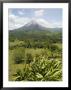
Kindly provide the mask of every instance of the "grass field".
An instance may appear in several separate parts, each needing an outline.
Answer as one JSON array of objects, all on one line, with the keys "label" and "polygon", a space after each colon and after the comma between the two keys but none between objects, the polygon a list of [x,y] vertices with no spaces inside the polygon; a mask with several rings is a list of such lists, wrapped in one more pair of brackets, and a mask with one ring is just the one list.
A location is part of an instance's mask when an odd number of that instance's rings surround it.
[{"label": "grass field", "polygon": [[59,48],[52,51],[50,49],[46,48],[25,48],[20,46],[19,42],[20,43],[19,41],[18,45],[19,43],[19,46],[17,46],[17,43],[14,43],[14,41],[12,45],[12,42],[10,43],[11,47],[16,46],[18,47],[13,48],[9,50],[9,80],[16,81],[24,81],[22,80],[27,81],[27,80],[30,81],[58,81],[62,80],[62,55],[60,50],[62,49],[62,45],[59,43],[54,43],[53,45],[57,46]]}]

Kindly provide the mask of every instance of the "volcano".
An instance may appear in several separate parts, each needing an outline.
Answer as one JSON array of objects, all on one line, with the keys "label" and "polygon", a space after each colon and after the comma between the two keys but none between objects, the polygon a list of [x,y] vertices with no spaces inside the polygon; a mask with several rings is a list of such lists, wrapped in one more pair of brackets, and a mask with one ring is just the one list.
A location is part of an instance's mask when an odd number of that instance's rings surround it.
[{"label": "volcano", "polygon": [[48,28],[46,27],[37,21],[33,20],[32,20],[23,26],[17,29],[18,30],[46,30]]},{"label": "volcano", "polygon": [[[24,25],[16,29],[14,29],[14,31],[32,31],[30,30],[35,31],[53,31],[51,32],[57,31],[61,31],[61,28],[57,28],[52,25],[54,24],[51,24],[48,22],[42,19],[38,19],[34,20],[34,19],[28,22]],[[13,30],[12,30],[12,31],[13,31]]]}]

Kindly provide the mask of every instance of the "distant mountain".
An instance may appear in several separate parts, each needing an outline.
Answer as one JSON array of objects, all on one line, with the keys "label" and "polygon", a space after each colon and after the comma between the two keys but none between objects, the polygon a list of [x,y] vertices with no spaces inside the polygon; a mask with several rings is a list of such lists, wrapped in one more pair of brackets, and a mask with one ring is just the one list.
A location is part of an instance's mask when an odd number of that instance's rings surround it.
[{"label": "distant mountain", "polygon": [[31,30],[46,30],[47,28],[41,25],[35,21],[32,21],[28,23],[19,29]]},{"label": "distant mountain", "polygon": [[53,27],[50,28],[48,24],[48,26],[41,24],[43,23],[41,23],[33,20],[29,22],[23,26],[17,29],[11,30],[9,32],[9,36],[10,40],[18,39],[21,40],[28,40],[26,39],[35,40],[44,40],[42,41],[46,40],[50,40],[51,41],[52,39],[52,42],[54,38],[54,42],[55,41],[57,37],[58,42],[60,40],[61,42],[62,34],[62,28],[51,28]]},{"label": "distant mountain", "polygon": [[51,24],[46,22],[43,20],[32,20],[23,26],[19,28],[13,30],[18,30],[16,31],[21,30],[19,31],[24,30],[25,32],[25,30],[29,31],[27,30],[42,30],[55,31],[61,31],[61,28],[57,28],[52,26]]}]

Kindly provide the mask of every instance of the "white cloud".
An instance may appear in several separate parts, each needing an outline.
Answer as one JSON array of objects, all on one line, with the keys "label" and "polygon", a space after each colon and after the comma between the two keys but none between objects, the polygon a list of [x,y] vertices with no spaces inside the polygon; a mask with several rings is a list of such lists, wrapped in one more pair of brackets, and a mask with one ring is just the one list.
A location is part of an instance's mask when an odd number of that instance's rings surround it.
[{"label": "white cloud", "polygon": [[55,27],[62,28],[62,22],[55,22],[54,25]]},{"label": "white cloud", "polygon": [[42,18],[37,18],[39,19],[35,19],[37,23],[43,26],[43,27],[50,28],[62,28],[62,23],[60,22],[54,23],[56,22],[51,23],[53,22],[49,22],[49,21]]},{"label": "white cloud", "polygon": [[24,15],[24,10],[19,10],[18,13],[20,15]]},{"label": "white cloud", "polygon": [[35,17],[38,17],[43,16],[44,12],[45,11],[41,9],[39,10],[34,11]]},{"label": "white cloud", "polygon": [[17,16],[13,14],[10,14],[9,17],[9,19],[13,20],[13,19],[17,18]]},{"label": "white cloud", "polygon": [[37,22],[38,23],[43,26],[47,28],[54,28],[54,25],[48,21],[44,19],[40,18],[36,20]]},{"label": "white cloud", "polygon": [[[35,15],[33,18],[26,17],[22,16],[23,17],[19,16],[18,16],[14,14],[11,12],[9,12],[9,25],[8,23],[9,30],[12,30],[23,26],[30,21],[33,20],[38,21],[36,22],[43,26],[48,28],[49,26],[49,28],[62,27],[62,23],[60,22],[54,22],[52,23],[47,20],[46,20],[40,17],[43,16],[44,12],[44,10],[43,9],[39,9],[39,10],[34,11]],[[22,13],[25,11],[19,11],[17,12],[21,15],[25,13]]]},{"label": "white cloud", "polygon": [[26,24],[30,19],[26,17],[23,17],[17,16],[13,14],[9,14],[9,30],[12,30],[20,27]]}]

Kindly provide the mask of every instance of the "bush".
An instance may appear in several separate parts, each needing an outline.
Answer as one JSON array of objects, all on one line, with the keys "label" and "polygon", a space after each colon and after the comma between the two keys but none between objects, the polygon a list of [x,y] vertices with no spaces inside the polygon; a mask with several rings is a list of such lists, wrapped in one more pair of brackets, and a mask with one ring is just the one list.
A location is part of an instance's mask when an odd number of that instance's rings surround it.
[{"label": "bush", "polygon": [[61,60],[55,59],[57,60],[48,60],[43,57],[42,59],[37,59],[37,61],[35,57],[35,59],[28,67],[26,63],[25,66],[22,71],[18,71],[16,76],[16,80],[18,80],[21,81],[19,80],[24,81],[22,80],[29,81],[61,81],[62,79],[62,72],[61,68],[62,70],[62,65]]},{"label": "bush", "polygon": [[19,64],[23,62],[23,58],[25,58],[25,50],[22,48],[16,48],[13,52],[14,63],[17,64]]},{"label": "bush", "polygon": [[28,64],[32,62],[33,60],[33,56],[29,53],[27,53],[26,56],[26,63],[28,63]]},{"label": "bush", "polygon": [[49,46],[50,51],[52,52],[59,49],[58,48],[57,46],[52,44],[52,45]]},{"label": "bush", "polygon": [[[37,82],[39,80],[46,81],[58,81],[62,79],[62,72],[61,68],[62,70],[62,65],[61,61],[57,60],[48,60],[43,57],[43,59],[37,61],[37,60],[34,61],[31,66],[32,68],[32,72],[34,72],[34,74],[38,77],[35,77]],[[38,74],[37,75],[37,73],[38,73]]]}]

